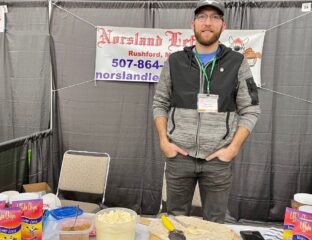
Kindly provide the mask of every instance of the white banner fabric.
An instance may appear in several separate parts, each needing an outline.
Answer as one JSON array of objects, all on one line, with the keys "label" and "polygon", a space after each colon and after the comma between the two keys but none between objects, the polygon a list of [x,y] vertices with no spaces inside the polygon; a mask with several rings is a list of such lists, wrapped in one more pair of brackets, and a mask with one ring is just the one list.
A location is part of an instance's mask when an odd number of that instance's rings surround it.
[{"label": "white banner fabric", "polygon": [[5,18],[6,8],[7,10],[6,6],[2,5],[1,7],[0,5],[0,32],[4,32],[5,30]]},{"label": "white banner fabric", "polygon": [[[95,80],[125,81],[138,82],[158,82],[159,78],[164,62],[169,56],[173,52],[181,50],[186,46],[194,45],[196,41],[192,30],[182,29],[159,29],[137,28],[130,28],[103,26],[97,26],[96,56],[95,75]],[[262,52],[265,33],[265,30],[225,30],[221,35],[220,42],[236,51],[242,53],[247,59],[257,86],[261,86],[261,66]]]}]

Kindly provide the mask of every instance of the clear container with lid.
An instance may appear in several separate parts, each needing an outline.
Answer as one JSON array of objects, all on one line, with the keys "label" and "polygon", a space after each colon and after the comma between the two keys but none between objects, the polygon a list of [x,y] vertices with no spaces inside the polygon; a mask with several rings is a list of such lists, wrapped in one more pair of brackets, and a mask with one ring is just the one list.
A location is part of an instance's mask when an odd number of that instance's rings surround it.
[{"label": "clear container with lid", "polygon": [[137,214],[133,210],[125,208],[109,208],[101,210],[97,213],[95,217],[96,233],[96,239],[99,240],[135,240],[135,233],[136,225],[138,218]]},{"label": "clear container with lid", "polygon": [[90,214],[84,214],[82,215],[77,217],[77,220],[75,217],[62,219],[58,224],[59,232],[59,239],[62,240],[89,240],[89,235],[92,230],[93,230],[94,224],[94,215]]}]

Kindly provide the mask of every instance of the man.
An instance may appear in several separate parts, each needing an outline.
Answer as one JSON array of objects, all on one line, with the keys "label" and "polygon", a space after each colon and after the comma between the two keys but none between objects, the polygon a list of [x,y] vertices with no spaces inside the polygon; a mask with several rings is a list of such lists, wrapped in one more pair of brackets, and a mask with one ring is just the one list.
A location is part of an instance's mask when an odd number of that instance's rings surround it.
[{"label": "man", "polygon": [[242,55],[219,43],[219,37],[226,27],[223,17],[225,7],[218,1],[200,0],[197,5],[192,26],[196,39],[195,46],[187,47],[182,51],[173,53],[165,63],[155,93],[153,105],[154,118],[160,141],[160,147],[167,158],[165,174],[167,185],[167,209],[169,214],[178,215],[189,215],[195,187],[198,181],[200,192],[204,219],[217,222],[224,222],[230,188],[232,173],[232,162],[255,125],[260,112],[257,89],[247,62]]}]

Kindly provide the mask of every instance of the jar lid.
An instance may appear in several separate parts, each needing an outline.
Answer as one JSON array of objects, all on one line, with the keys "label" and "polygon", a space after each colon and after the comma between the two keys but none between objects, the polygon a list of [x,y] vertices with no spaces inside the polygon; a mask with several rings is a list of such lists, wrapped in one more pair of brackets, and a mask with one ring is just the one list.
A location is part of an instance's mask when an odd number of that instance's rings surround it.
[{"label": "jar lid", "polygon": [[75,206],[64,206],[66,207],[57,208],[50,211],[50,213],[55,219],[59,220],[64,218],[68,218],[78,216],[83,214],[83,210]]},{"label": "jar lid", "polygon": [[298,193],[294,195],[294,200],[299,203],[302,204],[308,205],[312,205],[312,194],[304,193]]}]

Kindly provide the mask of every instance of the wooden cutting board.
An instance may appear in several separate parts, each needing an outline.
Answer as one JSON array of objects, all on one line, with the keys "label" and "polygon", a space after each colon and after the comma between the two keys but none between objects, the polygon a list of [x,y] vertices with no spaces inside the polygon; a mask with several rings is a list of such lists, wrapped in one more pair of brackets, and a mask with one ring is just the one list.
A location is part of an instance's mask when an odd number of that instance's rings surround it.
[{"label": "wooden cutting board", "polygon": [[[152,220],[142,217],[140,219],[140,224],[142,224],[148,226],[150,225],[151,221]],[[156,236],[152,234],[150,234],[149,239],[150,240],[162,240]]]},{"label": "wooden cutting board", "polygon": [[149,240],[162,240],[156,236],[152,234],[150,234]]},{"label": "wooden cutting board", "polygon": [[[179,216],[177,220],[181,221],[191,227],[195,227],[200,230],[204,230],[204,234],[202,236],[198,235],[194,235],[192,236],[188,230],[177,222],[172,221],[177,228],[185,232],[188,239],[192,240],[192,238],[207,239],[235,240],[240,240],[240,236],[233,231],[233,230],[222,224],[215,223],[202,220],[202,219],[191,217]],[[161,223],[161,219],[150,220],[142,217],[140,223],[149,226],[150,235],[149,240],[163,240],[165,235],[167,237],[168,232]]]}]

